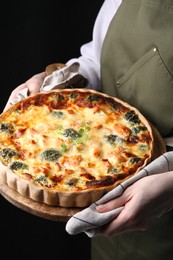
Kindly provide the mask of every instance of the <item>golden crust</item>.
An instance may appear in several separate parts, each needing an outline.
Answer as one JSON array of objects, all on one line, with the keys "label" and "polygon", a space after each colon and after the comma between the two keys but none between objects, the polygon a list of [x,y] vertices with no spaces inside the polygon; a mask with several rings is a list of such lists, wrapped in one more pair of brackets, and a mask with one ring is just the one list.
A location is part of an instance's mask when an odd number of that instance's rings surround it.
[{"label": "golden crust", "polygon": [[[17,174],[13,172],[7,167],[3,165],[5,169],[2,174],[3,174],[3,181],[6,182],[9,187],[15,190],[25,197],[27,197],[33,200],[41,203],[45,203],[49,205],[55,206],[70,207],[85,207],[96,201],[102,197],[106,193],[112,189],[116,186],[121,182],[135,174],[150,162],[153,154],[153,148],[154,140],[153,135],[152,128],[146,118],[135,108],[131,106],[127,103],[120,100],[116,98],[112,98],[116,101],[120,103],[124,106],[130,109],[133,109],[147,128],[149,132],[151,137],[150,150],[148,156],[141,167],[138,167],[137,171],[131,175],[123,179],[118,181],[112,185],[106,187],[94,188],[94,187],[88,190],[78,191],[60,191],[38,186],[28,180],[22,178]],[[68,92],[75,91],[84,92],[88,92],[101,95],[105,97],[111,97],[105,94],[99,93],[94,90],[76,89],[66,89],[62,90],[57,90],[51,91],[46,93],[58,92],[63,93],[63,91]],[[9,110],[3,113],[9,114],[15,107],[18,107],[18,104],[14,104]],[[32,96],[32,98],[37,97],[41,95],[45,95],[45,93],[39,93]]]}]

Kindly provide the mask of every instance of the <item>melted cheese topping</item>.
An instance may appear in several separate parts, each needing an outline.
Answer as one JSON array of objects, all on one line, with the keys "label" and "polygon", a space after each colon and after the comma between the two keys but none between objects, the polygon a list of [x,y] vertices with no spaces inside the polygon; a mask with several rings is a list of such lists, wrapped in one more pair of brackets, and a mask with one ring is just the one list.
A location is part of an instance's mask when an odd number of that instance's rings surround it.
[{"label": "melted cheese topping", "polygon": [[16,173],[40,186],[50,189],[54,189],[62,191],[75,190],[83,190],[91,188],[112,185],[118,180],[134,174],[144,163],[146,159],[150,156],[152,139],[146,126],[133,111],[122,105],[117,109],[112,100],[106,99],[101,96],[91,94],[89,91],[84,94],[77,91],[70,92],[62,92],[61,96],[55,92],[42,95],[40,100],[31,97],[21,102],[2,114],[0,118],[0,158],[3,163]]}]

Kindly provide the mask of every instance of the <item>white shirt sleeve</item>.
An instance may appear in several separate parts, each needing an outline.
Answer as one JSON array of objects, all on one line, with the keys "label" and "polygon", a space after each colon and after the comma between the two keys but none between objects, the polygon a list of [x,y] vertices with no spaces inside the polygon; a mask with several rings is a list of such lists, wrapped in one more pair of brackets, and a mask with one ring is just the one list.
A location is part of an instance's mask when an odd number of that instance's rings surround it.
[{"label": "white shirt sleeve", "polygon": [[72,64],[74,62],[78,62],[80,63],[80,67],[79,72],[81,74],[88,79],[89,84],[88,82],[87,88],[91,88],[93,89],[100,90],[100,60],[102,45],[107,31],[110,23],[113,17],[117,11],[122,1],[120,0],[105,0],[96,18],[93,30],[93,34],[92,41],[83,45],[82,45],[80,50],[81,56],[77,58],[74,58],[68,61],[67,64],[68,65]]}]

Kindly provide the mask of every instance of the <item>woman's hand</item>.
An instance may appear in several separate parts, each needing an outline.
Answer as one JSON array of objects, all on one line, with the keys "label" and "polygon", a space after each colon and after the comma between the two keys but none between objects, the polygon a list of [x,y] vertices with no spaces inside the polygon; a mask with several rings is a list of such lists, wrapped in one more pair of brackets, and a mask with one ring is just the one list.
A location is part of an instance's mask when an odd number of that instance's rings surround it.
[{"label": "woman's hand", "polygon": [[173,172],[165,172],[167,173],[157,174],[142,178],[127,188],[121,196],[106,203],[98,206],[96,208],[98,212],[105,212],[119,207],[124,206],[124,208],[118,216],[112,221],[108,224],[104,226],[101,234],[107,236],[115,235],[131,231],[140,230],[142,231],[147,229],[151,225],[155,219],[165,213],[169,208],[173,207]]},{"label": "woman's hand", "polygon": [[41,73],[35,75],[28,80],[24,83],[20,85],[12,91],[12,92],[10,96],[4,109],[4,111],[8,109],[11,105],[10,100],[12,99],[16,99],[17,97],[17,93],[23,89],[26,88],[28,88],[28,92],[30,96],[31,95],[39,92],[40,88],[41,87],[45,77],[46,77],[46,73],[45,72],[41,72]]}]

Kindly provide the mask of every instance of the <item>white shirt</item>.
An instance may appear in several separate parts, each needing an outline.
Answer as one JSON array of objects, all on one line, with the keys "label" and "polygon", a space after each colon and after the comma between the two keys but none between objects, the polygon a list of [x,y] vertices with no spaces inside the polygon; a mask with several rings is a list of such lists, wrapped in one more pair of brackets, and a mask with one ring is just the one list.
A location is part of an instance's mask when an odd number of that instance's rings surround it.
[{"label": "white shirt", "polygon": [[67,64],[69,65],[76,61],[80,63],[80,66],[79,73],[83,75],[88,79],[89,83],[87,87],[93,89],[100,90],[100,60],[102,45],[107,31],[110,23],[117,11],[122,2],[121,0],[105,0],[96,18],[93,30],[93,36],[92,41],[83,45],[80,50],[81,55],[79,58],[75,58],[68,61]]}]

